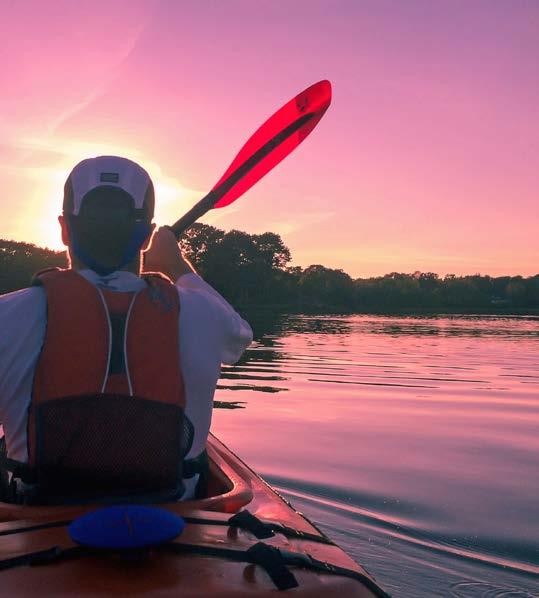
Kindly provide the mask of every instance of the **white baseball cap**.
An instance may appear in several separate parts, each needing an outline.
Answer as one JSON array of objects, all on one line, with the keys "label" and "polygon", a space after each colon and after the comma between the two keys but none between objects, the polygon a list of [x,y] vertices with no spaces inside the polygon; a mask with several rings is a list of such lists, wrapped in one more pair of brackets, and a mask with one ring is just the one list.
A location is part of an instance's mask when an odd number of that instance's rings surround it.
[{"label": "white baseball cap", "polygon": [[133,161],[122,157],[114,156],[99,156],[81,161],[73,168],[66,181],[64,188],[64,196],[63,205],[64,213],[75,215],[79,214],[83,200],[87,193],[99,187],[109,187],[118,188],[129,194],[133,200],[133,207],[138,210],[145,208],[148,214],[153,218],[154,204],[154,190],[152,181],[146,170]]}]

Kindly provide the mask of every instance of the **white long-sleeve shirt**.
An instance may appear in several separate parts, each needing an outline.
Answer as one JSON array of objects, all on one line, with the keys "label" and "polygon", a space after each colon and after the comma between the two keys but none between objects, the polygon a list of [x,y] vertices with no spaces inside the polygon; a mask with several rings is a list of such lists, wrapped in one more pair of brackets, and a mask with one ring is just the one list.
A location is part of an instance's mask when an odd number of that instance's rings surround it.
[{"label": "white long-sleeve shirt", "polygon": [[[180,355],[180,366],[185,386],[186,414],[194,427],[194,439],[188,458],[196,456],[204,449],[210,427],[214,392],[220,373],[221,363],[234,364],[252,340],[252,331],[248,323],[240,317],[221,295],[195,273],[182,275],[176,283],[180,299],[179,335]],[[30,403],[35,370],[44,340],[46,325],[46,295],[41,287],[33,287],[0,296],[0,422],[3,426],[9,457],[24,462],[28,461],[27,444],[27,411]],[[90,270],[82,270],[78,272],[94,285],[113,291],[136,292],[146,285],[142,278],[123,270],[103,277]]]}]

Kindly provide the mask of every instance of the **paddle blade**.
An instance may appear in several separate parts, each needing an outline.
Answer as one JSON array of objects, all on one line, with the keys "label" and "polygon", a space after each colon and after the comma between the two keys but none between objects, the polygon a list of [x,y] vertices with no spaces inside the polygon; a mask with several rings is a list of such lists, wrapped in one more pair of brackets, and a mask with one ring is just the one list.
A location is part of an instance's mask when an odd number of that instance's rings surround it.
[{"label": "paddle blade", "polygon": [[[323,80],[305,89],[276,112],[249,138],[227,170],[211,190],[215,190],[235,173],[250,159],[263,149],[264,157],[245,173],[219,200],[213,207],[219,208],[229,205],[251,187],[298,146],[309,134],[313,130],[328,108],[331,102],[331,85],[329,81]],[[266,153],[263,148],[271,144],[274,139],[275,147],[269,146],[270,150]],[[295,131],[288,136],[285,132],[291,129]],[[284,133],[285,138],[281,139]]]}]

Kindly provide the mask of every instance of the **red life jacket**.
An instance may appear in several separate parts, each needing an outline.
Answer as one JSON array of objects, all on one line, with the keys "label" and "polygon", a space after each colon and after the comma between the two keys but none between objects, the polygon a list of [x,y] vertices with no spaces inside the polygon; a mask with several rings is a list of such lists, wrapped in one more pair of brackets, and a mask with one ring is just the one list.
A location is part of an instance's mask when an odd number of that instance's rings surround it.
[{"label": "red life jacket", "polygon": [[54,497],[120,497],[139,496],[175,498],[182,495],[182,461],[192,445],[193,427],[184,415],[185,395],[179,360],[179,297],[175,285],[160,275],[146,276],[147,288],[135,293],[114,292],[97,288],[74,270],[50,270],[37,275],[37,284],[42,285],[47,296],[47,325],[43,348],[37,364],[28,416],[28,465],[21,469],[39,491],[39,495],[54,503]]}]

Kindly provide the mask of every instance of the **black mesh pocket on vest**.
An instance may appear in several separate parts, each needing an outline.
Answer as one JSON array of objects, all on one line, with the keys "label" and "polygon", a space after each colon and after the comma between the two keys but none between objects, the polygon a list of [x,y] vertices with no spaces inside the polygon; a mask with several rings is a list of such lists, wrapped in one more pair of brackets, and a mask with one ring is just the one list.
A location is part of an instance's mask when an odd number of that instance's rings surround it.
[{"label": "black mesh pocket on vest", "polygon": [[77,496],[124,496],[163,493],[181,489],[182,462],[193,442],[193,428],[180,407],[131,396],[104,394],[71,397],[50,401],[38,407],[35,412],[36,432],[36,468],[39,486],[49,494]]}]

